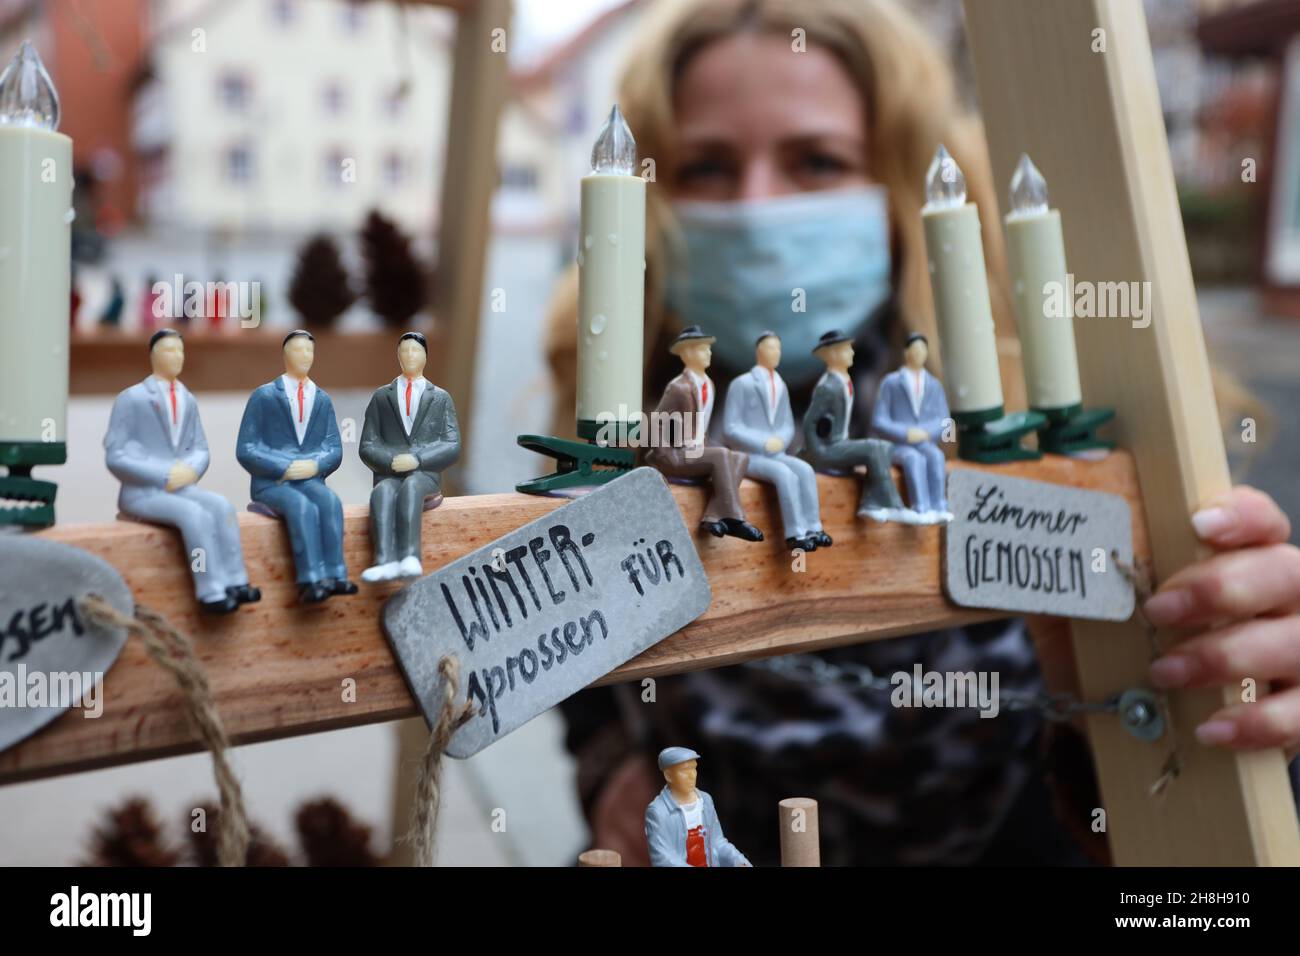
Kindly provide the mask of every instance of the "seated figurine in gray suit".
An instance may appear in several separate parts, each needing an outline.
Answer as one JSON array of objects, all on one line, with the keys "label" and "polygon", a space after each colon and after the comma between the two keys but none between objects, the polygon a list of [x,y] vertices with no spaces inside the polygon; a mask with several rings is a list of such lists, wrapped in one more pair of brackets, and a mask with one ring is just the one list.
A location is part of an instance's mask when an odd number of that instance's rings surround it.
[{"label": "seated figurine in gray suit", "polygon": [[822,334],[814,352],[828,367],[815,387],[803,424],[805,447],[803,454],[817,470],[832,472],[851,472],[861,465],[868,470],[862,486],[857,515],[877,521],[896,521],[912,524],[919,523],[919,515],[905,507],[892,478],[890,442],[874,438],[848,439],[848,427],[852,412],[853,386],[849,373],[854,354],[851,338],[838,330]]},{"label": "seated figurine in gray suit", "polygon": [[285,521],[292,548],[300,601],[313,604],[335,595],[357,593],[357,585],[348,580],[342,544],[343,518],[341,502],[323,480],[338,468],[342,459],[341,439],[330,396],[308,378],[314,358],[314,336],[304,330],[294,330],[282,340],[285,374],[253,391],[245,408],[237,439],[236,458],[251,475],[251,500]]},{"label": "seated figurine in gray suit", "polygon": [[923,523],[945,523],[954,519],[947,505],[945,456],[937,445],[950,418],[945,392],[939,380],[924,368],[928,355],[928,340],[920,333],[912,333],[906,340],[903,367],[884,377],[878,393],[873,413],[872,430],[881,437],[894,443],[892,461],[902,469],[907,486],[912,509],[921,516]]},{"label": "seated figurine in gray suit", "polygon": [[822,529],[816,473],[809,463],[786,453],[795,436],[795,424],[787,387],[777,370],[781,355],[781,341],[773,331],[762,332],[756,343],[756,364],[750,371],[735,378],[729,385],[724,405],[723,438],[727,446],[749,454],[745,476],[774,485],[777,493],[787,548],[809,551],[832,545],[832,538]]},{"label": "seated figurine in gray suit", "polygon": [[675,867],[750,867],[749,860],[724,836],[710,795],[696,789],[698,753],[685,747],[669,747],[660,752],[658,765],[666,780],[665,787],[646,809],[645,829],[652,866]]},{"label": "seated figurine in gray suit", "polygon": [[359,451],[361,459],[375,474],[370,501],[370,529],[375,564],[361,573],[363,581],[372,582],[423,575],[421,552],[422,515],[426,501],[441,501],[441,472],[458,460],[461,448],[456,409],[449,393],[422,377],[427,359],[427,340],[419,332],[408,332],[399,337],[397,353],[402,374],[374,392],[366,410]]},{"label": "seated figurine in gray suit", "polygon": [[104,441],[107,467],[120,481],[119,508],[124,516],[176,527],[182,534],[200,607],[212,613],[228,613],[261,597],[260,590],[249,585],[235,509],[224,497],[198,488],[196,484],[207,470],[210,456],[196,401],[188,389],[177,380],[184,364],[184,347],[180,332],[163,328],[150,337],[149,352],[153,374],[117,395]]}]

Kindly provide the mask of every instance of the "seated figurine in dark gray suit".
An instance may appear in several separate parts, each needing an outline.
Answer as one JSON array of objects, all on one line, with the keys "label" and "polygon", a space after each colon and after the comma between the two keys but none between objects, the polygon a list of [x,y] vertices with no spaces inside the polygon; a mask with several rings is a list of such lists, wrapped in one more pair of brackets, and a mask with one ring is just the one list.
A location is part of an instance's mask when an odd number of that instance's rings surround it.
[{"label": "seated figurine in dark gray suit", "polygon": [[162,328],[151,337],[149,350],[152,374],[143,381],[124,390],[116,397],[104,441],[107,467],[121,482],[119,510],[125,516],[176,527],[182,534],[198,600],[205,611],[228,614],[242,604],[260,600],[260,590],[249,585],[235,509],[224,497],[198,488],[196,484],[209,467],[210,455],[195,398],[178,380],[184,361],[184,347],[180,332]]},{"label": "seated figurine in dark gray suit", "polygon": [[285,374],[253,391],[245,408],[237,439],[236,458],[251,475],[251,500],[285,521],[292,548],[301,602],[315,603],[336,595],[357,593],[357,585],[348,580],[343,550],[343,515],[341,502],[323,480],[338,468],[342,459],[341,439],[330,396],[307,377],[314,360],[314,336],[303,330],[294,330],[282,342]]},{"label": "seated figurine in dark gray suit", "polygon": [[905,507],[892,478],[890,442],[876,438],[848,439],[848,428],[852,411],[853,385],[849,373],[854,354],[851,338],[838,330],[822,334],[814,352],[828,367],[815,387],[803,424],[805,442],[804,457],[819,471],[852,473],[859,466],[865,466],[867,473],[862,486],[857,515],[877,521],[897,521],[910,524],[920,523],[918,514]]},{"label": "seated figurine in dark gray suit", "polygon": [[928,342],[922,333],[912,333],[906,340],[904,366],[883,378],[873,411],[872,431],[893,443],[892,461],[902,469],[913,511],[917,512],[923,523],[946,523],[954,519],[947,505],[945,456],[937,444],[951,419],[944,389],[939,380],[924,368],[928,355]]},{"label": "seated figurine in dark gray suit", "polygon": [[419,332],[408,332],[399,337],[397,353],[402,374],[374,392],[366,410],[359,451],[362,461],[375,473],[370,502],[370,530],[375,563],[361,574],[364,581],[372,582],[423,575],[421,552],[421,525],[426,503],[441,501],[441,472],[459,458],[461,447],[456,409],[449,393],[422,377],[427,358],[427,340]]}]

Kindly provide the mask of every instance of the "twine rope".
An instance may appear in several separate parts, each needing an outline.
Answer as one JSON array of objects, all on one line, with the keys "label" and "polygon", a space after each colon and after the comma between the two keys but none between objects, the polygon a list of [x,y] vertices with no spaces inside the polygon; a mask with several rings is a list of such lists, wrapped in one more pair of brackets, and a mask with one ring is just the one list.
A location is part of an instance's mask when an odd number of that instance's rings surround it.
[{"label": "twine rope", "polygon": [[243,866],[246,862],[250,832],[240,784],[227,758],[230,742],[224,730],[206,674],[197,658],[192,641],[160,614],[140,605],[135,606],[135,617],[125,615],[97,594],[88,594],[78,601],[80,609],[89,622],[103,628],[120,627],[140,637],[152,659],[172,675],[181,690],[188,719],[211,754],[220,801],[217,841],[218,862],[222,866]]},{"label": "twine rope", "polygon": [[423,756],[415,787],[415,795],[408,832],[404,839],[414,846],[415,866],[428,867],[433,866],[437,821],[441,800],[442,757],[453,734],[474,715],[474,703],[467,700],[458,708],[456,704],[460,678],[460,665],[456,656],[445,656],[440,659],[438,669],[446,689],[444,700]]}]

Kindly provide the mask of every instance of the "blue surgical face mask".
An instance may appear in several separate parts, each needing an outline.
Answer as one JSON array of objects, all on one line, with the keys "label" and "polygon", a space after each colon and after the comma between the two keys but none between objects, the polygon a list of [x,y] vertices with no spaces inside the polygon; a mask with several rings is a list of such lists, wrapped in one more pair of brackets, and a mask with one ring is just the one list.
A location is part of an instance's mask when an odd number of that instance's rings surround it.
[{"label": "blue surgical face mask", "polygon": [[667,303],[683,325],[697,324],[716,339],[713,350],[718,362],[733,370],[748,369],[754,362],[756,338],[765,330],[775,331],[782,341],[780,372],[792,385],[808,383],[824,366],[812,353],[820,334],[835,328],[855,337],[892,293],[887,194],[881,186],[868,186],[854,189],[803,193],[768,199],[729,202],[681,201],[673,206],[681,237],[671,261],[666,287]]}]

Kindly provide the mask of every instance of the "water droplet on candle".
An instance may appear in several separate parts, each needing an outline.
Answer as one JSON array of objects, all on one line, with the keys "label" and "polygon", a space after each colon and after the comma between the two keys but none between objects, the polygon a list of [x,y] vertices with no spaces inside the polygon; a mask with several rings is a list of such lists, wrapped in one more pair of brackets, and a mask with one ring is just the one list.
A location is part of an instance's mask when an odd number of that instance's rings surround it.
[{"label": "water droplet on candle", "polygon": [[590,330],[593,335],[598,335],[602,333],[606,327],[607,323],[607,317],[602,313],[598,313],[593,315],[590,321]]},{"label": "water droplet on candle", "polygon": [[645,259],[643,259],[642,268],[643,266],[643,271],[645,271],[647,267],[647,264]]},{"label": "water droplet on candle", "polygon": [[62,220],[67,224],[72,224],[76,218],[75,209],[70,207],[65,213]]},{"label": "water droplet on candle", "polygon": [[608,352],[605,350],[601,350],[598,354],[598,360],[603,362],[607,361],[608,357]]},{"label": "water droplet on candle", "polygon": [[964,397],[968,396],[970,390],[967,386],[963,385],[959,385],[958,389],[958,393],[959,397]]},{"label": "water droplet on candle", "polygon": [[585,258],[582,251],[580,249],[577,254],[576,259],[577,263],[580,268],[584,266],[585,262]]},{"label": "water droplet on candle", "polygon": [[583,243],[584,249],[590,250],[594,243],[594,238],[589,234],[584,237]]},{"label": "water droplet on candle", "polygon": [[611,245],[618,246],[618,237],[616,233],[608,233],[608,240]]},{"label": "water droplet on candle", "polygon": [[952,250],[952,246],[951,243],[945,242],[942,245],[942,251],[946,254],[950,254]]}]

